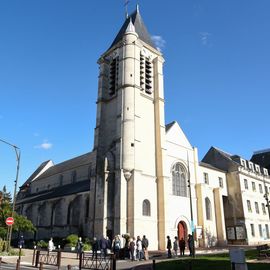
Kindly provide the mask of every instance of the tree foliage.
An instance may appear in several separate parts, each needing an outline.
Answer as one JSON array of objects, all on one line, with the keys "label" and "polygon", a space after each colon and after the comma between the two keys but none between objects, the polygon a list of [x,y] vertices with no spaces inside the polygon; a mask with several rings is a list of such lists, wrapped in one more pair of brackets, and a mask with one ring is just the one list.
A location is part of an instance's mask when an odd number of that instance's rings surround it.
[{"label": "tree foliage", "polygon": [[[5,238],[7,233],[7,226],[5,223],[6,218],[12,215],[12,200],[11,193],[7,191],[5,185],[2,190],[0,192],[0,229],[1,227],[0,234],[0,238]],[[34,226],[31,221],[26,218],[25,216],[19,215],[16,213],[14,213],[14,221],[13,229],[14,231],[27,232],[33,232],[36,230]]]}]

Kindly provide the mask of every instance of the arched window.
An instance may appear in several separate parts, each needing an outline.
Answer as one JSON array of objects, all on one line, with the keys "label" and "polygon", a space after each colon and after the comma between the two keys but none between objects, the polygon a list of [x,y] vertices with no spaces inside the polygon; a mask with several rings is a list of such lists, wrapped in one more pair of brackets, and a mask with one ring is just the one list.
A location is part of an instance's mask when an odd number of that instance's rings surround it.
[{"label": "arched window", "polygon": [[85,201],[85,219],[87,222],[87,220],[89,216],[89,197],[87,197]]},{"label": "arched window", "polygon": [[70,202],[68,207],[67,218],[67,224],[70,225],[71,224],[72,210],[72,202]]},{"label": "arched window", "polygon": [[145,199],[147,200],[144,200],[142,206],[142,210],[143,216],[150,216],[151,214],[151,208],[149,200]]},{"label": "arched window", "polygon": [[187,173],[185,168],[181,163],[177,163],[173,166],[172,173],[172,181],[173,195],[187,197]]},{"label": "arched window", "polygon": [[205,203],[206,217],[207,220],[211,220],[212,218],[212,216],[211,203],[208,197],[205,198]]}]

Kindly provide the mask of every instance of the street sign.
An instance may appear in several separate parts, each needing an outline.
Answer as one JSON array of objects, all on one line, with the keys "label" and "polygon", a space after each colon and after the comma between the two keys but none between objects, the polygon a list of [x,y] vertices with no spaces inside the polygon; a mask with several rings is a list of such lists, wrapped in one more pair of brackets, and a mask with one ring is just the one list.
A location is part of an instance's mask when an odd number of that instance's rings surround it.
[{"label": "street sign", "polygon": [[8,217],[5,222],[7,226],[10,226],[14,224],[14,218],[10,217]]}]

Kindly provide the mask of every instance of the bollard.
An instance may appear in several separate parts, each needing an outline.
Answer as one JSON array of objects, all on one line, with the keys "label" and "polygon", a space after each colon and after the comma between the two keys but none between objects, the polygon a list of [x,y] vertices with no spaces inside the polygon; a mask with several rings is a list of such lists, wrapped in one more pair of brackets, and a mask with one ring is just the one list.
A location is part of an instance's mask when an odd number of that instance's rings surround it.
[{"label": "bollard", "polygon": [[156,268],[155,260],[153,260],[153,265],[152,269],[155,270]]},{"label": "bollard", "polygon": [[35,263],[36,249],[36,246],[34,246],[33,254],[32,261],[32,267]]},{"label": "bollard", "polygon": [[39,270],[43,270],[43,262],[40,262]]},{"label": "bollard", "polygon": [[22,245],[19,245],[19,260],[21,260],[21,255]]},{"label": "bollard", "polygon": [[57,264],[59,270],[61,266],[61,251],[57,251]]},{"label": "bollard", "polygon": [[0,269],[1,269],[2,257],[0,257]]},{"label": "bollard", "polygon": [[20,270],[20,259],[17,259],[16,270]]},{"label": "bollard", "polygon": [[71,265],[68,265],[67,268],[69,270],[71,270]]}]

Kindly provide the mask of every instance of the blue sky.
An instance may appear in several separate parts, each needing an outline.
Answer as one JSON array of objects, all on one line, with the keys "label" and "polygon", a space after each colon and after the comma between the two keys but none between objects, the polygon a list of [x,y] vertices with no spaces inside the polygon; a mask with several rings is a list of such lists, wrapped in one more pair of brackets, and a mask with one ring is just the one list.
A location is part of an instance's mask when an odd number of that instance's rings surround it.
[{"label": "blue sky", "polygon": [[[21,148],[21,167],[19,179],[19,187],[42,162],[49,159],[57,163],[92,150],[93,134],[95,125],[98,66],[96,62],[99,57],[110,45],[124,21],[124,0],[114,0],[92,1],[88,0],[31,0],[19,1],[0,1],[0,138],[8,141]],[[200,159],[213,144],[228,152],[250,158],[254,150],[270,148],[269,136],[270,132],[269,117],[270,61],[270,15],[270,0],[228,0],[224,1],[202,0],[141,0],[137,1],[131,0],[128,7],[131,13],[138,2],[142,16],[149,31],[155,38],[164,55],[166,61],[164,67],[166,123],[177,120],[193,146],[198,147]],[[0,142],[0,189],[5,183],[9,190],[13,190],[16,168],[15,150]]]}]

